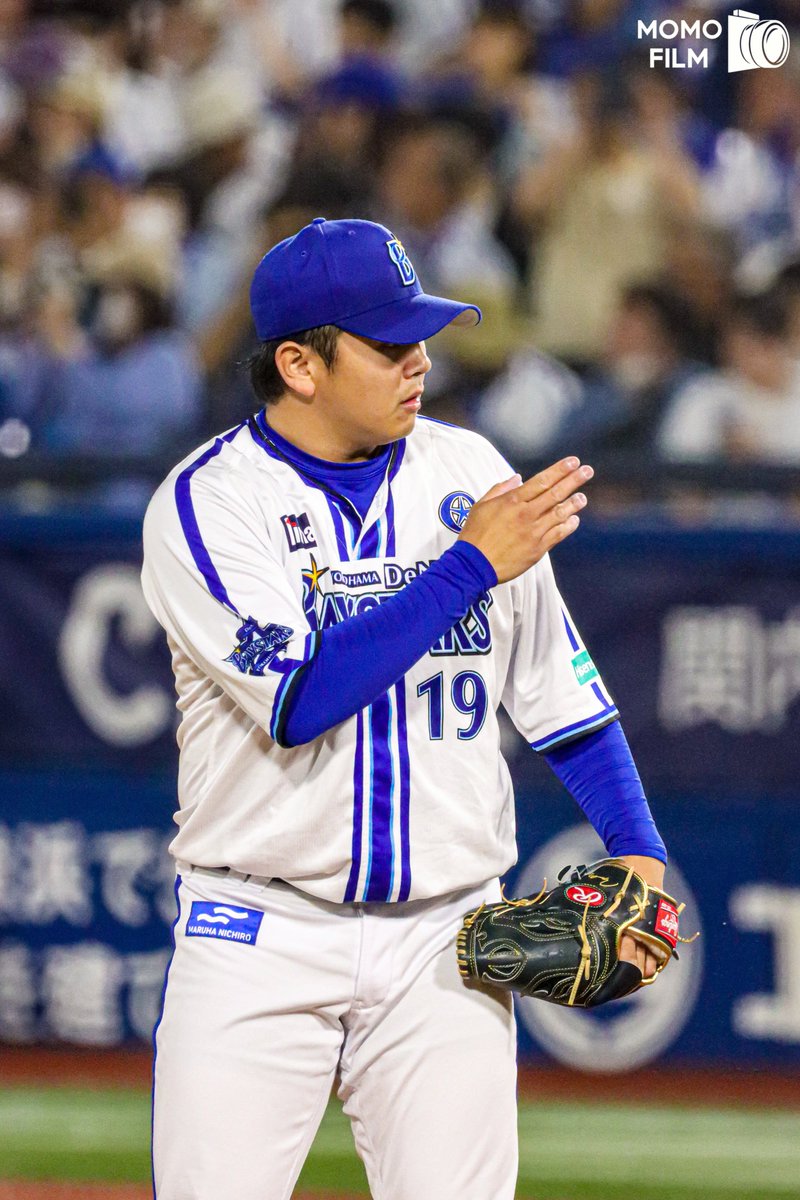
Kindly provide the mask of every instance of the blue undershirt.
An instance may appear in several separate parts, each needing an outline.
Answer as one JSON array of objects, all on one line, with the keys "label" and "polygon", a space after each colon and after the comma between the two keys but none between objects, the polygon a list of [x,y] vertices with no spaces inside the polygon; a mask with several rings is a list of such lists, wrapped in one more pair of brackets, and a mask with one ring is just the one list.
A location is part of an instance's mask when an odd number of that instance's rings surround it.
[{"label": "blue undershirt", "polygon": [[549,766],[577,802],[601,839],[610,855],[646,855],[667,863],[666,849],[654,822],[635,763],[619,720],[615,720],[607,726],[568,744],[556,747],[544,754]]},{"label": "blue undershirt", "polygon": [[392,444],[379,448],[374,456],[365,461],[338,463],[316,458],[291,443],[273,429],[259,412],[257,419],[258,425],[284,457],[304,475],[313,479],[328,490],[348,500],[358,512],[363,521],[386,473],[393,448]]},{"label": "blue undershirt", "polygon": [[[468,542],[458,541],[398,593],[365,613],[325,629],[317,653],[298,674],[275,736],[280,744],[287,747],[308,743],[375,701],[404,675],[449,630],[485,592],[497,584],[496,572],[482,552]],[[651,815],[638,773],[620,723],[615,720],[610,725],[543,754],[549,765],[580,806],[611,855],[636,854],[666,860],[666,852]],[[282,455],[302,473],[352,505],[364,520],[386,473],[393,446],[384,447],[364,462],[335,463],[312,457],[275,432],[259,413],[258,425]]]}]

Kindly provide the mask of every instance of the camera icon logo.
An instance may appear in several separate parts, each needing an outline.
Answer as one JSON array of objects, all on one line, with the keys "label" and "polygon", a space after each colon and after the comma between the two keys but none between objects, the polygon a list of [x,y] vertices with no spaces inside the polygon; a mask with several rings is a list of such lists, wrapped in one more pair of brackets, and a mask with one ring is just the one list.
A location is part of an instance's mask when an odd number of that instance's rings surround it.
[{"label": "camera icon logo", "polygon": [[787,27],[778,20],[761,20],[757,14],[736,8],[728,19],[728,73],[759,68],[776,68],[782,66],[789,54],[790,40]]}]

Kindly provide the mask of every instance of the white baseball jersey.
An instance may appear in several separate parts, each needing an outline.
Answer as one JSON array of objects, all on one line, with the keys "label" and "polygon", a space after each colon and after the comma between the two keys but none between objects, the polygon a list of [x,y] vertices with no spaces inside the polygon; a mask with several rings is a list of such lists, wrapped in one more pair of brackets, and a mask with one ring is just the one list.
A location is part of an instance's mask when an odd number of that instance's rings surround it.
[{"label": "white baseball jersey", "polygon": [[[559,595],[547,556],[518,579],[491,589],[383,697],[307,745],[286,749],[273,736],[297,672],[315,652],[326,629],[392,597],[453,543],[473,501],[512,473],[504,459],[479,435],[420,417],[411,436],[394,445],[381,486],[363,523],[348,502],[305,477],[265,440],[261,415],[210,441],[177,466],[154,495],[145,520],[143,590],[171,645],[180,713],[179,831],[170,848],[176,858],[205,868],[221,867],[286,881],[322,899],[334,901],[402,901],[443,895],[504,873],[516,859],[513,795],[509,772],[501,754],[497,710],[501,702],[533,749],[543,750],[613,721],[618,714]],[[364,655],[380,655],[380,645],[364,645]]]}]

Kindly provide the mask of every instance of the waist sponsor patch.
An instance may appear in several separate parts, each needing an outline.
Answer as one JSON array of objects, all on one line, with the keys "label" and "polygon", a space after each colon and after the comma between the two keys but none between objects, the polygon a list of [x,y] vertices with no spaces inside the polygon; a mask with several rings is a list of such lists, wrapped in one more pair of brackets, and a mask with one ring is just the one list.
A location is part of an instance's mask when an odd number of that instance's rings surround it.
[{"label": "waist sponsor patch", "polygon": [[192,905],[185,931],[187,937],[191,936],[208,938],[251,945],[255,944],[264,913],[258,910],[249,909],[242,906],[211,902],[195,901]]}]

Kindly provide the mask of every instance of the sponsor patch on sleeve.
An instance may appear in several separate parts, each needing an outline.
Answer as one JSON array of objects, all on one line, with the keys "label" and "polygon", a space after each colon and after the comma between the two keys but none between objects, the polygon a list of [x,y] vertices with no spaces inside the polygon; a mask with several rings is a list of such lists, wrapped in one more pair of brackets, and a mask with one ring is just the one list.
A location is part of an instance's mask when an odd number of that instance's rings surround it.
[{"label": "sponsor patch on sleeve", "polygon": [[264,914],[263,911],[222,903],[195,901],[192,905],[185,931],[187,937],[203,937],[249,945],[255,944]]},{"label": "sponsor patch on sleeve", "polygon": [[583,685],[598,677],[598,672],[588,652],[584,650],[573,657],[571,661],[579,685]]}]

